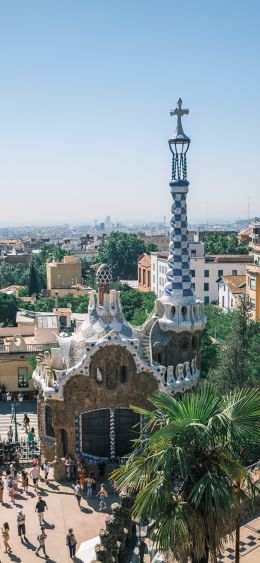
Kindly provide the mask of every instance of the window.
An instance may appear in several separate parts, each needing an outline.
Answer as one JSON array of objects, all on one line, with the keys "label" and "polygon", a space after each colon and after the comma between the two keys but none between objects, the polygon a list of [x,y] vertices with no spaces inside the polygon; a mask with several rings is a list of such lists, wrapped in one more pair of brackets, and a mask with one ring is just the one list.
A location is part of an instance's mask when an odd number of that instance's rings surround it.
[{"label": "window", "polygon": [[205,278],[209,278],[209,270],[204,270],[204,276]]},{"label": "window", "polygon": [[204,291],[209,291],[209,283],[204,283]]},{"label": "window", "polygon": [[196,257],[196,249],[191,249],[191,257]]},{"label": "window", "polygon": [[139,277],[138,280],[139,278],[139,283],[141,283],[141,269],[139,266]]},{"label": "window", "polygon": [[205,304],[209,304],[209,296],[205,296],[204,298],[204,302]]},{"label": "window", "polygon": [[256,288],[256,281],[255,277],[250,277],[250,289],[255,290]]},{"label": "window", "polygon": [[233,276],[237,276],[237,270],[232,270],[232,274]]},{"label": "window", "polygon": [[127,379],[127,367],[123,365],[123,366],[120,367],[120,382],[122,383],[126,383]]},{"label": "window", "polygon": [[250,298],[250,308],[254,310],[255,310],[255,307],[256,303],[255,299]]},{"label": "window", "polygon": [[18,369],[18,387],[21,388],[25,388],[29,386],[28,377],[28,368],[26,367],[21,367],[19,368]]},{"label": "window", "polygon": [[151,278],[150,280],[151,276],[149,269],[148,271],[148,288],[150,288],[151,282]]},{"label": "window", "polygon": [[194,277],[195,277],[195,270],[191,270],[190,273],[191,271],[191,276]]},{"label": "window", "polygon": [[153,282],[155,285],[155,275],[153,275]]},{"label": "window", "polygon": [[155,269],[155,263],[153,263],[153,269],[155,272],[156,267]]},{"label": "window", "polygon": [[53,437],[54,439],[55,435],[53,424],[53,415],[51,407],[47,406],[45,408],[45,428],[46,436]]},{"label": "window", "polygon": [[225,305],[225,298],[226,297],[222,296],[222,306],[224,309]]},{"label": "window", "polygon": [[143,270],[143,284],[145,287],[146,283],[146,272],[144,268]]},{"label": "window", "polygon": [[196,284],[194,283],[191,284],[192,286],[193,291],[195,291],[196,287]]},{"label": "window", "polygon": [[233,298],[231,298],[231,308],[233,308],[233,302],[234,304]]},{"label": "window", "polygon": [[222,277],[223,275],[223,270],[218,270],[218,277]]}]

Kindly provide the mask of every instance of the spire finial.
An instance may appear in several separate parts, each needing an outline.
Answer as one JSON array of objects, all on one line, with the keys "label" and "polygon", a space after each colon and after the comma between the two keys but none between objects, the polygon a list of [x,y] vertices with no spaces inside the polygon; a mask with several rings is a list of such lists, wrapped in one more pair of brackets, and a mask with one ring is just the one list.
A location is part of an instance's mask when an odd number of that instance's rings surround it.
[{"label": "spire finial", "polygon": [[177,101],[177,107],[173,110],[170,111],[170,115],[172,116],[176,115],[177,117],[177,124],[176,131],[174,137],[175,138],[184,139],[182,140],[188,139],[183,130],[181,117],[182,118],[185,114],[186,115],[190,114],[188,109],[182,109],[182,100],[180,97]]}]

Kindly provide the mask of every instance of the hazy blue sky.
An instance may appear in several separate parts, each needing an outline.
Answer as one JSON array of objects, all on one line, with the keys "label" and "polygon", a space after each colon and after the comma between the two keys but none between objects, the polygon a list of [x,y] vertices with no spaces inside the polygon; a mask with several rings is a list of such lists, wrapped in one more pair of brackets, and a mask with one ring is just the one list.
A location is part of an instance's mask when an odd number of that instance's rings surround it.
[{"label": "hazy blue sky", "polygon": [[193,138],[189,154],[188,177],[190,181],[189,220],[205,220],[207,200],[209,221],[247,216],[247,201],[250,196],[250,215],[260,215],[260,117],[259,34],[260,0],[188,0],[184,1],[166,0],[0,0],[0,112],[0,224],[16,224],[82,222],[109,215],[116,220],[162,219],[170,214],[170,194],[168,185],[171,165],[167,139],[175,127],[175,119],[169,117],[169,110],[175,107],[176,99],[181,96],[185,107],[189,107],[190,115],[184,119],[184,131]]}]

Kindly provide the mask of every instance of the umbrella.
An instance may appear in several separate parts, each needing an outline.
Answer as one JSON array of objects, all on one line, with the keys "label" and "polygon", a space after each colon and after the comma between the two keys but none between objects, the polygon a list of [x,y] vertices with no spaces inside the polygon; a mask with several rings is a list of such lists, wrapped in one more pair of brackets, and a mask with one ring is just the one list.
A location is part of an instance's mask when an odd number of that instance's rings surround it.
[{"label": "umbrella", "polygon": [[80,562],[85,563],[89,563],[94,559],[96,559],[95,546],[96,545],[100,543],[100,540],[99,536],[97,536],[93,538],[84,542],[82,542],[79,548],[76,553],[76,557],[78,558]]}]

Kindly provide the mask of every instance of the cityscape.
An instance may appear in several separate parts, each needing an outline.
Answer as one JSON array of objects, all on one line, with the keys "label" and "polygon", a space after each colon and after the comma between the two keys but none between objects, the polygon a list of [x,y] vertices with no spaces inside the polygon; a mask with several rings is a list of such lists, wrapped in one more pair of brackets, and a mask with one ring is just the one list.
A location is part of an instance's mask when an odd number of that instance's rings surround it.
[{"label": "cityscape", "polygon": [[[241,2],[215,7],[172,2],[117,5],[113,0],[109,7],[102,0],[99,7],[87,1],[38,3],[25,0],[23,8],[15,1],[13,17],[8,6],[0,7],[6,28],[0,41],[9,50],[4,58],[3,76],[9,77],[1,95],[7,112],[3,119],[0,226],[0,561],[33,562],[37,557],[55,563],[195,563],[257,563],[260,555],[260,196],[257,159],[259,115],[254,116],[254,129],[244,144],[244,130],[237,126],[236,111],[243,127],[256,111],[243,97],[245,76],[252,91],[257,92],[258,79],[249,67],[256,62],[258,4],[252,3],[252,19]],[[172,60],[169,50],[175,52],[174,77],[166,81]],[[248,44],[241,47],[241,32],[248,29]],[[168,11],[176,27],[173,34]],[[18,99],[14,105],[12,83]],[[219,25],[220,41],[213,22]]]}]

